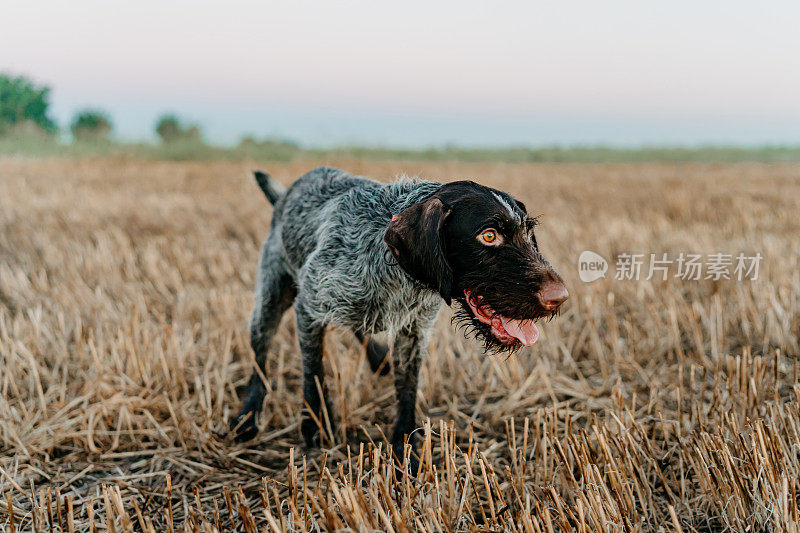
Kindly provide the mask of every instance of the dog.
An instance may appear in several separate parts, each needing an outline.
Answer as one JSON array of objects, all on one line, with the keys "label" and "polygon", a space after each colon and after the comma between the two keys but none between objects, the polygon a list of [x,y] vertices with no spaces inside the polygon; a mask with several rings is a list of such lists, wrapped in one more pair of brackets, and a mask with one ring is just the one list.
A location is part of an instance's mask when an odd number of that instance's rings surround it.
[{"label": "dog", "polygon": [[[527,215],[526,205],[503,192],[468,181],[445,183],[406,179],[384,184],[326,166],[308,172],[286,189],[263,172],[255,172],[256,181],[274,207],[271,228],[261,250],[250,329],[251,343],[259,369],[253,371],[240,411],[230,425],[239,442],[257,435],[256,421],[266,393],[262,378],[267,351],[285,310],[294,305],[303,372],[302,389],[306,406],[300,428],[307,447],[319,446],[324,426],[320,400],[326,396],[323,367],[323,336],[327,326],[349,327],[364,345],[371,368],[384,374],[393,371],[396,391],[397,415],[390,444],[401,458],[406,442],[415,445],[417,383],[420,366],[436,318],[443,304],[459,304],[455,319],[483,343],[486,352],[509,352],[535,343],[540,335],[535,322],[555,315],[569,295],[561,278],[539,251],[534,232],[537,220]],[[388,346],[370,338],[377,332],[387,332],[393,344],[390,366]]]}]

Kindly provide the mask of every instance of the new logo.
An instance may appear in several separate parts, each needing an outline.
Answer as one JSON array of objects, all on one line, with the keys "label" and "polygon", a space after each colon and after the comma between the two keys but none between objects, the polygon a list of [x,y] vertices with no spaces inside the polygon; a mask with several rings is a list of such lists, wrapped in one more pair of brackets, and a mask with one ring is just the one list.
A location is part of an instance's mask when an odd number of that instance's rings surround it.
[{"label": "new logo", "polygon": [[579,276],[582,281],[587,283],[592,282],[600,278],[604,278],[608,268],[608,262],[600,255],[592,251],[586,250],[581,253],[578,260],[578,266]]}]

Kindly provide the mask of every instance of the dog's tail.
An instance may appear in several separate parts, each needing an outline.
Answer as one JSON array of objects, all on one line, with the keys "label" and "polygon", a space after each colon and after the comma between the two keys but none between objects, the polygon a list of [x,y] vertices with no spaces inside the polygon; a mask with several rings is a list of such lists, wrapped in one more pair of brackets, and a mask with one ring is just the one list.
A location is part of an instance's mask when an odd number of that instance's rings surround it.
[{"label": "dog's tail", "polygon": [[286,190],[284,186],[270,177],[269,175],[262,171],[256,170],[253,174],[258,185],[264,193],[271,204],[275,205],[280,198],[285,194]]}]

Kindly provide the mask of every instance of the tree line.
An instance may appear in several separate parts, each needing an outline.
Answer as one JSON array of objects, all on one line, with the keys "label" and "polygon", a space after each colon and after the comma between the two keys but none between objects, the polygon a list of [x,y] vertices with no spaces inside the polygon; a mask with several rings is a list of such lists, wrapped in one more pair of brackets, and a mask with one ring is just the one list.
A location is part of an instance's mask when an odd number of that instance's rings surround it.
[{"label": "tree line", "polygon": [[[60,134],[60,128],[51,116],[49,107],[50,87],[37,84],[25,76],[16,76],[0,73],[0,137],[10,135],[52,137]],[[95,142],[110,141],[113,123],[109,114],[102,110],[89,108],[76,112],[69,125],[69,131],[75,141],[84,142],[88,141]],[[202,141],[202,133],[198,125],[186,123],[173,113],[165,113],[157,119],[154,130],[163,143],[173,143],[179,141]]]}]

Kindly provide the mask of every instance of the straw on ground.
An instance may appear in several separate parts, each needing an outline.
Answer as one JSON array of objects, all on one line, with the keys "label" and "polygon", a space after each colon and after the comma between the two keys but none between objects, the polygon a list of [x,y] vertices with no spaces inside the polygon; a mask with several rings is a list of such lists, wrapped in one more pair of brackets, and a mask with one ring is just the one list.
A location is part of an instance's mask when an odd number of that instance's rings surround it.
[{"label": "straw on ground", "polygon": [[[444,312],[422,371],[419,405],[423,433],[420,470],[415,478],[404,476],[387,454],[383,429],[392,424],[393,380],[370,372],[359,344],[347,331],[333,331],[326,337],[327,378],[340,429],[323,450],[300,447],[300,367],[291,315],[285,318],[267,364],[267,398],[258,438],[242,446],[225,436],[252,361],[246,329],[258,249],[267,231],[269,207],[247,176],[251,164],[150,162],[119,157],[78,161],[0,160],[0,531],[310,531],[339,529],[402,531],[798,531],[798,477],[800,473],[800,390],[797,385],[800,282],[797,247],[800,167],[793,165],[529,165],[332,161],[348,170],[385,179],[402,172],[433,178],[470,177],[516,194],[544,222],[536,237],[573,294],[562,317],[544,325],[541,343],[510,358],[488,356],[452,328]],[[765,257],[758,281],[600,281],[582,285],[574,263],[585,248],[610,258],[621,252],[759,252]],[[318,164],[319,160],[265,165],[283,183]]]}]

